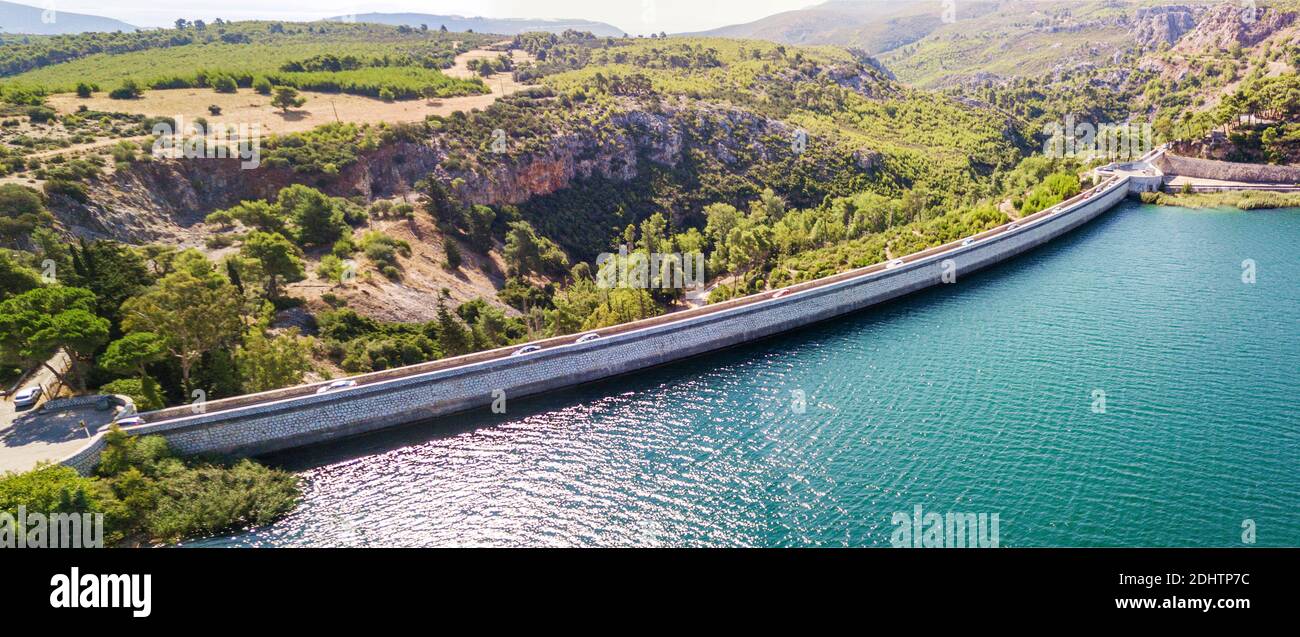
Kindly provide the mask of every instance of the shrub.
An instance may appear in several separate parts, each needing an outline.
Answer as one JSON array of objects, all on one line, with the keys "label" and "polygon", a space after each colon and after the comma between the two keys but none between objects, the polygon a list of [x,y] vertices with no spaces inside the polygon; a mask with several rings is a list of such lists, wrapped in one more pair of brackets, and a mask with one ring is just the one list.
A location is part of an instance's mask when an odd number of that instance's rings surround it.
[{"label": "shrub", "polygon": [[237,93],[237,84],[234,78],[228,75],[218,75],[210,81],[215,92],[222,93]]},{"label": "shrub", "polygon": [[129,396],[133,401],[138,411],[150,411],[160,409],[165,406],[165,399],[157,382],[153,379],[147,376],[143,378],[129,378],[115,380],[102,386],[100,392],[106,394],[119,394]]},{"label": "shrub", "polygon": [[82,184],[62,179],[53,179],[45,182],[43,187],[44,191],[48,196],[61,195],[82,203],[88,202],[89,198],[86,189]]},{"label": "shrub", "polygon": [[0,239],[10,242],[18,242],[27,237],[36,227],[52,225],[54,217],[46,210],[44,198],[39,192],[22,185],[10,183],[0,185]]},{"label": "shrub", "polygon": [[69,513],[105,513],[104,539],[105,543],[116,543],[124,537],[129,513],[107,484],[94,478],[81,476],[71,467],[56,465],[44,465],[23,473],[7,473],[0,476],[0,510],[15,516],[20,505],[31,511]]},{"label": "shrub", "polygon": [[347,258],[355,252],[357,248],[350,236],[344,236],[334,243],[331,250],[331,254],[341,259]]},{"label": "shrub", "polygon": [[143,89],[135,80],[127,79],[122,85],[110,92],[109,97],[112,99],[135,99],[140,97],[143,93]]},{"label": "shrub", "polygon": [[445,247],[446,257],[445,264],[448,269],[453,271],[458,269],[463,261],[461,253],[458,247],[454,241],[447,239],[445,243]]},{"label": "shrub", "polygon": [[262,95],[270,95],[272,92],[272,83],[265,77],[259,77],[253,82],[252,87],[255,92]]},{"label": "shrub", "polygon": [[32,123],[45,123],[54,119],[58,114],[51,108],[44,106],[32,106],[25,111]]},{"label": "shrub", "polygon": [[133,162],[138,158],[136,154],[139,148],[135,143],[127,140],[121,140],[111,149],[110,153],[116,162],[124,162],[128,163]]},{"label": "shrub", "polygon": [[76,87],[76,93],[79,98],[89,98],[92,96],[93,90],[92,86],[84,82],[79,82]]},{"label": "shrub", "polygon": [[316,270],[317,277],[338,283],[343,283],[343,278],[348,268],[346,263],[340,258],[331,253],[323,256]]},{"label": "shrub", "polygon": [[287,112],[291,108],[301,106],[306,102],[305,98],[299,96],[298,91],[292,87],[282,86],[278,86],[274,88],[274,96],[271,102],[272,106],[282,109],[283,112]]},{"label": "shrub", "polygon": [[287,472],[270,469],[244,458],[230,467],[218,465],[201,465],[168,477],[160,486],[161,497],[156,509],[149,517],[149,530],[152,537],[173,541],[188,537],[199,537],[241,527],[265,525],[292,509],[298,497],[297,479]]},{"label": "shrub", "polygon": [[394,279],[400,277],[397,256],[410,256],[410,247],[408,243],[402,240],[396,239],[378,231],[368,231],[362,237],[360,245],[368,258],[388,277]]},{"label": "shrub", "polygon": [[205,246],[211,250],[216,250],[232,246],[239,237],[239,235],[232,233],[212,234],[205,239]]}]

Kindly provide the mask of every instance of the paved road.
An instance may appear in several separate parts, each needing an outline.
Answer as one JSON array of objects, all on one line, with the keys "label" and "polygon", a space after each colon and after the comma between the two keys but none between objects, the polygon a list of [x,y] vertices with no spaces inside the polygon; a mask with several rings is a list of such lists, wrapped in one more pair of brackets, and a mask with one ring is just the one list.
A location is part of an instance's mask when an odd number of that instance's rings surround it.
[{"label": "paved road", "polygon": [[[33,406],[16,409],[11,395],[0,399],[0,472],[12,470],[21,471],[29,469],[39,460],[56,460],[80,447],[84,442],[84,433],[79,437],[68,435],[69,426],[65,423],[37,417],[36,407],[50,399],[48,393],[57,388],[57,378],[47,367],[41,366],[27,378],[19,390],[40,385],[47,393]],[[67,370],[69,362],[65,354],[61,353],[50,362],[58,369]]]}]

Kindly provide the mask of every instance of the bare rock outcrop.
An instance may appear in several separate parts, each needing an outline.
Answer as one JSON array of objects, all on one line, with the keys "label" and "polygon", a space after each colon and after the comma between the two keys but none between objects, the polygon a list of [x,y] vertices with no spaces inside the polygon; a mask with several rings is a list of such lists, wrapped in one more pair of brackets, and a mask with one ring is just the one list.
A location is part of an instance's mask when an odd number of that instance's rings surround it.
[{"label": "bare rock outcrop", "polygon": [[[689,147],[697,148],[719,164],[743,172],[740,161],[765,162],[790,154],[795,130],[785,122],[729,106],[700,102],[666,100],[649,106],[630,99],[613,112],[601,134],[575,129],[562,131],[531,153],[482,158],[472,165],[445,161],[456,144],[436,133],[424,140],[394,142],[363,153],[336,174],[302,173],[287,167],[262,166],[245,170],[238,159],[157,159],[135,163],[93,183],[87,203],[61,198],[51,206],[66,228],[81,236],[110,238],[135,243],[165,240],[195,246],[207,233],[201,223],[208,213],[246,200],[274,198],[280,189],[299,182],[331,195],[369,200],[412,193],[417,181],[431,176],[454,186],[463,201],[476,204],[517,204],[570,187],[577,181],[595,177],[626,182],[639,176],[647,162],[669,167],[678,165]],[[867,167],[875,167],[880,158],[865,148]]]},{"label": "bare rock outcrop", "polygon": [[1196,26],[1195,15],[1192,8],[1179,5],[1165,6],[1139,7],[1131,23],[1130,30],[1137,43],[1143,48],[1154,49],[1163,44],[1171,45]]},{"label": "bare rock outcrop", "polygon": [[1210,8],[1191,30],[1181,37],[1172,49],[1177,52],[1193,54],[1217,50],[1228,50],[1235,44],[1250,47],[1269,37],[1279,30],[1290,26],[1296,19],[1297,14],[1252,4],[1225,3]]}]

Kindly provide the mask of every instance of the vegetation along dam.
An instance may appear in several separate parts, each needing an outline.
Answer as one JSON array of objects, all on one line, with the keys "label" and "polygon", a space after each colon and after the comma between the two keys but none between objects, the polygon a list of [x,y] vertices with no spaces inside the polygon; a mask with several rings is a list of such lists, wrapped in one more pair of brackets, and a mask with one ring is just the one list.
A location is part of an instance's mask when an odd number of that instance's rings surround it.
[{"label": "vegetation along dam", "polygon": [[[1112,177],[1073,198],[1022,219],[967,238],[890,261],[775,291],[603,330],[596,339],[578,343],[579,335],[536,342],[537,351],[521,355],[518,349],[498,350],[359,377],[357,386],[319,394],[312,385],[145,413],[145,423],[128,428],[135,434],[162,434],[172,447],[184,453],[261,454],[489,405],[503,397],[521,397],[631,372],[762,338],[854,311],[931,286],[957,282],[958,278],[1050,241],[1102,214],[1143,184],[1130,177]],[[102,436],[64,462],[87,471],[98,459]]]}]

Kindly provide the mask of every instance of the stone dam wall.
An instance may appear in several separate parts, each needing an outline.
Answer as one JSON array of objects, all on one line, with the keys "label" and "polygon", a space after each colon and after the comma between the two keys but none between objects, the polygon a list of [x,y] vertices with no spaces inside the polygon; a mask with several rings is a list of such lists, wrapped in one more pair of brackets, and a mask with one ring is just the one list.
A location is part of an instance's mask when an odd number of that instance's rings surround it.
[{"label": "stone dam wall", "polygon": [[[954,268],[959,278],[1049,242],[1096,217],[1120,202],[1130,192],[1129,178],[1117,178],[1098,190],[1022,221],[1016,230],[982,232],[970,246],[951,245],[927,250],[894,267],[875,266],[795,287],[782,296],[701,313],[692,312],[677,321],[670,316],[648,321],[649,326],[611,333],[586,343],[569,342],[521,356],[493,358],[442,369],[401,375],[323,394],[297,392],[285,398],[229,403],[232,407],[213,407],[209,413],[191,413],[189,407],[143,414],[146,423],[127,428],[131,433],[163,435],[177,452],[255,455],[327,441],[477,408],[488,409],[498,390],[512,400],[671,362],[752,341],[866,308],[941,283],[942,272]],[[102,444],[102,434],[63,462],[84,472],[93,468]]]},{"label": "stone dam wall", "polygon": [[1268,184],[1300,184],[1300,166],[1238,163],[1178,156],[1162,152],[1154,161],[1155,165],[1167,175],[1175,175],[1198,178],[1225,181]]}]

